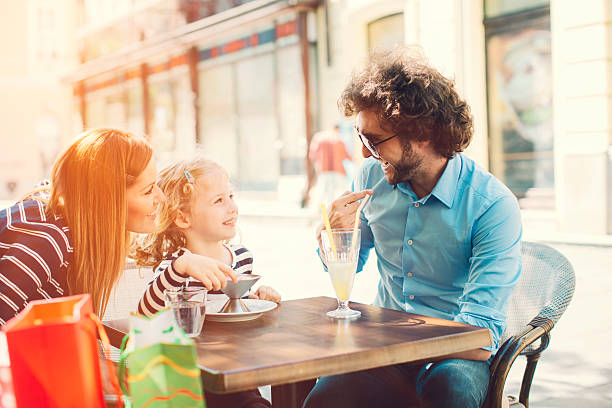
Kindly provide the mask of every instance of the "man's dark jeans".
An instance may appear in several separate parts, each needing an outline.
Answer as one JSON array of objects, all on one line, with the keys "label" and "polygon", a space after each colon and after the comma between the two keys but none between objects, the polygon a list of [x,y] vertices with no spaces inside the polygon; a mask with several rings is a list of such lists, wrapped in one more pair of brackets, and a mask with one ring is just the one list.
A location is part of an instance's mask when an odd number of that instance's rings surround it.
[{"label": "man's dark jeans", "polygon": [[318,408],[331,407],[336,408],[381,407],[390,408],[395,407],[458,408],[481,408],[486,396],[489,379],[489,362],[454,359],[450,359],[424,365],[404,364],[321,378],[308,396],[304,404],[304,408]]}]

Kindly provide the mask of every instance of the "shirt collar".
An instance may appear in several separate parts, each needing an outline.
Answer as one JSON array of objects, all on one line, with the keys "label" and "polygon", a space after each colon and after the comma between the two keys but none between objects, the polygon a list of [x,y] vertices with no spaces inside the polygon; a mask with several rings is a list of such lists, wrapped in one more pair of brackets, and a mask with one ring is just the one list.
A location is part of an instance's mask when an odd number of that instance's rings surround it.
[{"label": "shirt collar", "polygon": [[448,160],[445,170],[436,184],[431,194],[449,208],[452,207],[457,188],[462,165],[462,160],[461,155],[457,153],[454,157]]}]

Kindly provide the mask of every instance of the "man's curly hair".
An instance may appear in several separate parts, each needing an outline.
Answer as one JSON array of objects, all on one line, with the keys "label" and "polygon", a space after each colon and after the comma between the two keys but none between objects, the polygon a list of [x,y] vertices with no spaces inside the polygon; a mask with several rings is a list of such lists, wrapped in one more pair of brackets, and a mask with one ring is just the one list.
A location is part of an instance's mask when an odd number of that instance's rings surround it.
[{"label": "man's curly hair", "polygon": [[435,151],[444,157],[452,158],[456,152],[461,152],[467,147],[471,140],[473,132],[473,122],[469,106],[457,93],[454,82],[446,78],[425,62],[421,54],[408,47],[397,47],[392,50],[373,53],[366,64],[361,70],[354,72],[351,80],[339,99],[338,106],[346,117],[351,117],[362,111],[372,111],[377,113],[380,127],[398,134],[405,140],[430,141]]}]

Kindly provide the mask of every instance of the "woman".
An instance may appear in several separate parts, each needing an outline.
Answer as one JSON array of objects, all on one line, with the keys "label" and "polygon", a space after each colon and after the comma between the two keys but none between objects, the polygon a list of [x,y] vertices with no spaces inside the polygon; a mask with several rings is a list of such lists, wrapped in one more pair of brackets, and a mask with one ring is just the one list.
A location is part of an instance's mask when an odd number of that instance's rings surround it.
[{"label": "woman", "polygon": [[[156,183],[156,168],[152,157],[153,151],[146,139],[116,129],[94,129],[84,133],[62,153],[53,166],[50,187],[46,189],[48,200],[33,195],[9,208],[0,211],[0,325],[18,313],[29,301],[89,292],[98,316],[103,316],[112,289],[121,275],[130,242],[130,233],[152,233],[155,229],[157,205],[166,199]],[[230,269],[213,259],[201,257],[198,274],[217,274],[223,287]]]},{"label": "woman", "polygon": [[151,147],[145,139],[115,129],[94,129],[84,133],[60,155],[53,167],[47,200],[35,195],[0,212],[0,325],[4,323],[24,308],[28,301],[90,292],[95,311],[103,316],[111,290],[122,272],[129,243],[129,232],[148,233],[153,231],[157,205],[165,198],[156,184],[156,170]]},{"label": "woman", "polygon": [[[90,292],[94,308],[103,317],[112,288],[122,273],[130,241],[130,233],[154,233],[158,205],[166,198],[156,183],[156,169],[150,144],[143,138],[116,129],[95,129],[84,133],[58,158],[53,167],[48,200],[33,195],[9,208],[0,211],[0,326],[12,318],[32,300]],[[196,271],[185,271],[189,276],[216,275],[219,282],[215,289],[226,285],[226,275],[235,278],[230,267],[212,258],[201,257]],[[250,408],[271,406],[257,392],[231,394],[222,398],[217,406],[235,406],[234,400]]]}]

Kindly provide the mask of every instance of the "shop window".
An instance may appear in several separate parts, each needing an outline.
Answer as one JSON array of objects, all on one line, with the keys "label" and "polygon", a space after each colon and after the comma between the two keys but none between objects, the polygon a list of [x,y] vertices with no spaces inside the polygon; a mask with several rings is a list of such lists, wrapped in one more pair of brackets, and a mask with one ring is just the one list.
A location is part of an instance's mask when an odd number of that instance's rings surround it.
[{"label": "shop window", "polygon": [[[554,206],[554,180],[552,96],[553,98],[551,52],[550,13],[547,5],[536,9],[522,10],[527,3],[523,1],[514,2],[486,0],[486,16],[505,11],[509,13],[485,19],[487,68],[488,113],[490,170],[507,185],[519,199],[522,208],[550,208]],[[542,3],[530,1],[530,5]]]},{"label": "shop window", "polygon": [[544,6],[548,6],[551,0],[485,0],[485,14],[486,18],[491,18],[532,9]]},{"label": "shop window", "polygon": [[150,130],[150,135],[152,143],[157,152],[171,152],[175,150],[175,110],[172,85],[168,80],[151,80],[149,87],[149,92],[151,107]]},{"label": "shop window", "polygon": [[234,1],[235,0],[217,0],[214,2],[215,6],[215,13],[219,13],[234,7],[235,6]]},{"label": "shop window", "polygon": [[140,83],[140,79],[136,79],[127,85],[126,96],[127,103],[126,112],[127,129],[131,132],[142,135],[145,133],[144,123],[145,123],[143,112],[143,94],[142,87]]},{"label": "shop window", "polygon": [[236,63],[236,104],[238,116],[239,154],[240,159],[239,168],[239,181],[241,189],[250,190],[271,190],[276,188],[280,172],[280,151],[282,147],[282,141],[279,137],[275,93],[276,86],[274,54],[270,53],[243,59]]},{"label": "shop window", "polygon": [[283,68],[278,70],[277,76],[278,108],[278,117],[280,128],[280,139],[281,143],[280,154],[280,169],[281,175],[300,175],[305,173],[306,138],[301,135],[306,135],[306,119],[304,114],[305,110],[304,85],[301,62],[300,49],[298,45],[288,46],[277,50],[277,66]]},{"label": "shop window", "polygon": [[106,103],[104,97],[97,93],[87,94],[86,101],[86,128],[106,127],[110,126],[107,124],[105,116],[106,112]]},{"label": "shop window", "polygon": [[230,64],[220,64],[201,70],[199,75],[200,121],[200,131],[199,140],[206,155],[220,162],[230,173],[233,180],[237,180],[239,169],[237,123],[234,67]]},{"label": "shop window", "polygon": [[188,73],[177,75],[173,81],[173,87],[175,106],[175,122],[176,150],[182,153],[193,155],[193,150],[196,142],[195,125],[195,113],[193,103],[195,96],[192,90]]},{"label": "shop window", "polygon": [[277,85],[275,77],[275,54],[267,53],[241,59],[229,64],[208,66],[201,70],[199,78],[200,94],[200,138],[204,152],[227,168],[238,188],[242,190],[273,190],[276,186],[280,173],[280,153],[284,146],[279,136],[277,105],[275,91]]},{"label": "shop window", "polygon": [[199,73],[199,140],[203,151],[226,167],[240,190],[275,190],[283,176],[302,176],[305,171],[306,141],[305,94],[300,47],[295,44],[287,44],[272,52],[268,50],[257,54],[245,53],[226,63],[201,63]]},{"label": "shop window", "polygon": [[167,72],[160,73],[149,77],[149,84],[148,88],[150,105],[149,132],[150,139],[156,151],[161,153],[160,158],[161,162],[171,161],[188,154],[192,155],[195,144],[195,113],[193,109],[193,94],[191,90],[187,67],[179,67]]},{"label": "shop window", "polygon": [[397,14],[389,15],[369,23],[368,26],[368,47],[370,51],[374,50],[376,48],[391,48],[396,45],[400,44],[404,44],[405,40],[404,29],[404,16],[402,12]]},{"label": "shop window", "polygon": [[117,89],[117,92],[110,95],[106,97],[106,110],[105,115],[107,126],[111,127],[122,128],[126,128],[126,116],[125,95],[122,89]]}]

